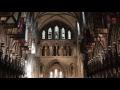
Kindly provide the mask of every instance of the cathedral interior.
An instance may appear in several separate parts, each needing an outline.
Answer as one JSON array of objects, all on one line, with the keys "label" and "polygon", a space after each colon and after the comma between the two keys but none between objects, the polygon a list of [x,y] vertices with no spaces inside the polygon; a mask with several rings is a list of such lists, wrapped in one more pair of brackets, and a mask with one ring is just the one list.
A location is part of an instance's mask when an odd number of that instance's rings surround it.
[{"label": "cathedral interior", "polygon": [[0,12],[0,78],[119,78],[120,76],[120,12]]}]

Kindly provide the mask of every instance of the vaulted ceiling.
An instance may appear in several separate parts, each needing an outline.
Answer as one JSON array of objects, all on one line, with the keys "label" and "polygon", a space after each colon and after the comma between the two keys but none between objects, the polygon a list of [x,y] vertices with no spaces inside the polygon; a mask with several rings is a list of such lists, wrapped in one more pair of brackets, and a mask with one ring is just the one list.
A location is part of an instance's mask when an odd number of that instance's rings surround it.
[{"label": "vaulted ceiling", "polygon": [[60,21],[71,27],[73,29],[75,29],[77,20],[78,20],[79,17],[80,19],[80,12],[37,12],[35,13],[37,20],[38,24],[39,23],[38,27],[40,31],[42,27],[45,27],[43,26],[54,21]]},{"label": "vaulted ceiling", "polygon": [[79,17],[80,13],[81,12],[39,12],[39,16],[48,15],[48,14],[51,15],[61,15],[59,14],[69,15],[76,18]]}]

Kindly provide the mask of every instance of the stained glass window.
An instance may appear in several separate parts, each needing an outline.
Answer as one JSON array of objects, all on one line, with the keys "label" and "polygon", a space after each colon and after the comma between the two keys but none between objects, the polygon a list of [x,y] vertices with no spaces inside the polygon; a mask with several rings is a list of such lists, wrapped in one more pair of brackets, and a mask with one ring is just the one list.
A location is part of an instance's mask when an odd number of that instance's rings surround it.
[{"label": "stained glass window", "polygon": [[48,39],[52,39],[52,28],[49,28],[48,31]]},{"label": "stained glass window", "polygon": [[68,39],[71,39],[71,31],[69,29],[68,34]]},{"label": "stained glass window", "polygon": [[43,31],[42,34],[42,39],[45,39],[45,31]]},{"label": "stained glass window", "polygon": [[55,39],[59,39],[59,27],[57,26],[55,26],[55,32],[54,30],[55,35],[54,33]]},{"label": "stained glass window", "polygon": [[61,36],[62,38],[60,39],[65,39],[65,29],[63,27],[61,31]]}]

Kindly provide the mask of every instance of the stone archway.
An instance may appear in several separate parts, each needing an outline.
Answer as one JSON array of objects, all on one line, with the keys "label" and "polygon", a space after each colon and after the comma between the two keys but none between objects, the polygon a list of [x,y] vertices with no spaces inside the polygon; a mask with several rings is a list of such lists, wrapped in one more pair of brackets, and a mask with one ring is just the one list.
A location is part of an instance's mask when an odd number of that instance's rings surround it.
[{"label": "stone archway", "polygon": [[[53,76],[54,78],[53,72],[55,75],[55,72],[62,73],[57,76],[56,74],[56,78],[57,77],[60,75],[64,77],[65,78],[80,76],[81,75],[77,75],[79,70],[78,71],[75,69],[78,67],[79,69],[81,68],[79,64],[80,62],[77,61],[79,57],[79,54],[76,53],[79,53],[77,46],[77,27],[77,18],[69,16],[70,15],[65,15],[59,12],[55,14],[55,12],[50,12],[52,13],[47,13],[47,15],[38,15],[37,20],[38,25],[36,31],[37,32],[36,35],[38,37],[37,39],[39,43],[39,46],[41,46],[42,50],[41,49],[42,55],[40,56],[39,57],[42,63],[44,63],[45,67],[44,74],[44,78],[49,78],[51,72],[51,76]],[[74,64],[76,65],[74,67],[71,64],[71,67],[68,66],[72,63],[74,63],[78,62],[78,65]],[[45,31],[45,32],[43,35],[42,32]],[[47,44],[47,46],[44,45]],[[70,69],[70,73],[69,70],[69,68]],[[41,37],[44,36],[43,38]],[[71,71],[71,76],[70,74]]]},{"label": "stone archway", "polygon": [[61,63],[56,60],[53,60],[53,61],[49,63],[46,67],[46,76],[45,74],[46,78],[65,78],[66,77],[66,73],[65,66]]},{"label": "stone archway", "polygon": [[62,69],[59,65],[56,65],[52,66],[49,70],[49,78],[63,78],[64,76],[64,74]]}]

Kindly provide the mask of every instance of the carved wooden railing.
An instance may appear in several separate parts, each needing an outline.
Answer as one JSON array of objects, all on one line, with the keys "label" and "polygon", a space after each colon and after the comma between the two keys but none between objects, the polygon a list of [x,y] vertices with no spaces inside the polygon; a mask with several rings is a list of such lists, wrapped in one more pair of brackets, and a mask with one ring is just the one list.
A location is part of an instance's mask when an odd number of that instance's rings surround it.
[{"label": "carved wooden railing", "polygon": [[116,77],[119,78],[120,76],[120,53],[117,51],[120,50],[120,48],[117,48],[117,47],[120,43],[120,42],[117,43],[115,42],[114,41],[112,46],[108,46],[107,49],[106,49],[103,51],[104,57],[101,58],[100,55],[96,55],[98,56],[92,58],[92,59],[88,61],[88,77],[95,77],[102,78],[100,77],[107,78],[113,78],[111,77],[116,78]]}]

